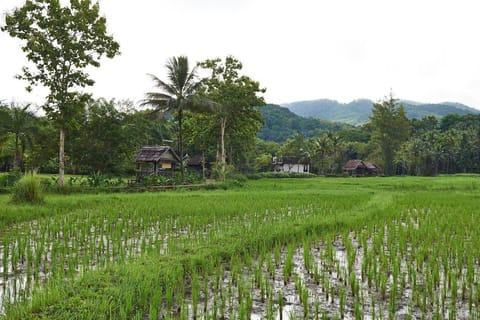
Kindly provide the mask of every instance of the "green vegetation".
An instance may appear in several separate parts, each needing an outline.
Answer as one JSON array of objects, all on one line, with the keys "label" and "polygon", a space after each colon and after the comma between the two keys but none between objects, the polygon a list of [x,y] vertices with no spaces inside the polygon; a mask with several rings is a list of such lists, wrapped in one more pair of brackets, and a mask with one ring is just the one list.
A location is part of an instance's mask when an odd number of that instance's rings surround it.
[{"label": "green vegetation", "polygon": [[[272,157],[297,157],[310,164],[310,172],[322,175],[342,175],[342,166],[350,159],[361,159],[377,164],[385,175],[419,175],[432,176],[448,173],[480,173],[480,115],[448,115],[439,120],[433,117],[426,117],[420,120],[406,120],[400,105],[392,97],[376,105],[370,122],[361,127],[339,126],[332,124],[324,126],[317,119],[306,119],[305,126],[300,121],[297,127],[295,115],[290,124],[288,120],[290,113],[281,112],[279,118],[268,118],[278,107],[267,106],[256,109],[250,104],[260,101],[258,83],[245,76],[236,79],[244,84],[230,84],[224,88],[218,79],[211,84],[206,80],[203,85],[213,87],[208,90],[204,87],[199,88],[201,95],[208,95],[209,99],[196,95],[191,98],[193,102],[185,101],[182,126],[185,133],[185,154],[203,159],[208,179],[218,173],[222,177],[231,173],[253,174],[272,171]],[[151,110],[138,111],[132,102],[100,99],[90,99],[77,113],[75,126],[69,127],[66,143],[66,157],[65,169],[68,174],[99,175],[128,180],[135,175],[135,158],[142,145],[166,145],[179,146],[178,112],[164,113]],[[56,124],[48,118],[34,116],[28,106],[10,105],[0,105],[0,170],[7,172],[16,168],[23,172],[33,170],[43,173],[52,173],[58,170],[58,157],[56,137]],[[229,93],[238,90],[239,97],[249,97],[233,103],[228,112],[222,110],[221,104],[210,99],[223,100],[221,90]],[[278,139],[292,135],[281,144],[256,138],[257,132],[260,137],[268,126]],[[0,177],[0,187],[11,187],[11,183]],[[262,112],[265,116],[266,124],[261,131]],[[221,129],[225,119],[230,125]],[[190,180],[187,173],[182,181]],[[69,181],[64,180],[64,185],[68,185]],[[293,128],[300,130],[294,133]]]},{"label": "green vegetation", "polygon": [[44,196],[40,182],[39,177],[34,173],[29,174],[25,174],[19,181],[17,181],[13,188],[12,202],[18,204],[23,203],[38,204],[42,204],[44,201]]},{"label": "green vegetation", "polygon": [[0,136],[5,137],[8,141],[8,136],[11,135],[11,139],[13,143],[13,171],[23,169],[25,151],[28,145],[31,145],[35,129],[35,115],[29,110],[30,106],[29,104],[22,107],[12,103],[9,107],[0,105]]},{"label": "green vegetation", "polygon": [[[112,58],[119,53],[119,45],[106,31],[106,18],[100,16],[99,5],[88,0],[72,1],[65,7],[57,0],[33,0],[7,14],[1,30],[22,41],[22,49],[30,63],[17,77],[32,86],[44,86],[49,92],[42,106],[46,116],[34,115],[30,106],[0,103],[0,171],[0,191],[13,194],[0,194],[0,319],[189,319],[312,318],[319,319],[368,318],[478,319],[480,315],[480,268],[477,260],[480,241],[478,222],[479,177],[468,173],[480,173],[480,117],[464,106],[436,106],[442,120],[432,116],[407,120],[408,111],[391,96],[373,105],[367,99],[354,103],[357,115],[367,116],[372,110],[371,120],[360,127],[333,124],[313,119],[302,119],[276,106],[265,106],[261,84],[240,73],[244,65],[233,57],[205,60],[190,70],[187,56],[173,57],[166,63],[168,83],[151,76],[160,92],[148,93],[143,103],[155,109],[138,111],[132,102],[90,98],[78,88],[94,85],[86,70],[100,65],[101,56]],[[180,172],[143,178],[144,193],[81,194],[76,191],[128,191],[125,177],[135,175],[134,158],[141,145],[174,145],[180,156]],[[437,178],[400,177],[354,179],[320,178],[311,173],[272,173],[272,155],[311,165],[311,171],[326,176],[339,176],[347,159],[363,159],[378,163],[386,175],[433,175]],[[209,176],[222,179],[223,183],[210,183],[195,191],[180,188],[170,192],[147,192],[203,180]],[[344,121],[360,123],[344,110],[329,108]],[[35,170],[44,173],[59,172],[58,177],[21,173]],[[197,79],[196,68],[203,68],[208,75]],[[437,176],[443,173],[464,173],[456,176]],[[165,171],[172,163],[159,163]],[[265,119],[265,129],[257,135]],[[186,171],[189,160],[196,159]]]},{"label": "green vegetation", "polygon": [[[158,193],[58,196],[50,195],[42,208],[10,205],[6,196],[1,197],[0,279],[4,284],[2,294],[17,302],[4,304],[7,319],[43,318],[53,319],[78,318],[109,318],[122,319],[162,317],[174,319],[232,317],[249,318],[254,314],[259,318],[274,317],[281,309],[285,320],[292,314],[296,317],[359,317],[369,315],[394,318],[401,314],[414,318],[478,317],[479,311],[478,267],[473,259],[480,245],[476,223],[480,181],[478,176],[460,176],[432,178],[366,178],[263,179],[247,182],[241,189],[205,191],[183,191]],[[24,279],[19,286],[11,277]]]},{"label": "green vegetation", "polygon": [[[339,103],[338,101],[325,99],[294,102],[288,104],[282,105],[301,117],[313,118],[317,118],[335,122],[341,122],[357,126],[362,125],[368,122],[375,102],[367,99],[360,99],[352,101],[348,103]],[[421,119],[428,116],[432,116],[438,118],[451,114],[465,115],[472,114],[479,114],[480,111],[458,103],[420,103],[411,101],[401,100],[400,103],[404,106],[406,114],[409,119]]]},{"label": "green vegetation", "polygon": [[343,123],[329,121],[316,118],[305,118],[295,114],[286,108],[276,105],[266,105],[266,106],[258,108],[264,119],[265,123],[257,133],[257,137],[266,141],[274,141],[278,143],[284,143],[287,139],[293,137],[297,132],[301,132],[305,137],[310,138],[318,136],[327,131],[338,131],[342,129],[352,128],[354,127]]},{"label": "green vegetation", "polygon": [[[200,83],[196,78],[196,67],[190,70],[188,58],[183,55],[178,57],[173,57],[167,62],[166,66],[169,83],[165,82],[153,75],[151,75],[156,87],[160,88],[160,92],[150,92],[146,94],[146,98],[141,105],[154,106],[154,112],[162,114],[166,112],[171,112],[175,114],[175,131],[177,132],[178,152],[180,159],[184,158],[183,126],[184,116],[184,112],[189,111],[197,111],[201,106],[203,101],[198,101],[196,93],[200,87]],[[180,169],[182,181],[185,181],[185,170],[183,160],[180,164]]]},{"label": "green vegetation", "polygon": [[371,137],[372,141],[378,148],[380,150],[382,162],[384,166],[384,173],[387,175],[392,175],[395,173],[394,158],[395,153],[404,142],[407,141],[409,134],[409,123],[402,105],[398,105],[392,95],[391,95],[381,103],[374,103],[369,125],[372,129]]},{"label": "green vegetation", "polygon": [[101,16],[98,3],[93,5],[90,1],[72,1],[69,6],[64,6],[57,0],[26,1],[23,6],[16,9],[5,17],[5,24],[1,29],[13,37],[22,40],[22,48],[31,65],[23,68],[22,73],[16,77],[28,82],[27,91],[31,91],[33,86],[43,86],[49,90],[46,103],[42,106],[47,116],[57,124],[60,130],[58,167],[59,171],[59,185],[63,187],[65,163],[65,131],[67,127],[75,125],[75,121],[79,112],[89,98],[88,94],[77,92],[79,87],[91,86],[94,82],[85,70],[88,67],[99,67],[101,56],[112,58],[119,53],[119,44],[107,33],[105,17]]},{"label": "green vegetation", "polygon": [[227,56],[224,62],[220,59],[211,59],[201,62],[200,65],[208,75],[202,79],[202,87],[200,95],[214,102],[207,115],[191,114],[188,124],[188,132],[191,137],[190,143],[198,147],[197,152],[201,153],[215,145],[215,171],[221,173],[219,178],[225,179],[225,172],[230,171],[227,161],[227,155],[229,160],[229,165],[242,159],[245,151],[251,149],[256,134],[260,128],[263,120],[259,111],[253,107],[265,105],[262,95],[265,91],[258,82],[241,73],[243,66],[241,62],[232,56]]}]

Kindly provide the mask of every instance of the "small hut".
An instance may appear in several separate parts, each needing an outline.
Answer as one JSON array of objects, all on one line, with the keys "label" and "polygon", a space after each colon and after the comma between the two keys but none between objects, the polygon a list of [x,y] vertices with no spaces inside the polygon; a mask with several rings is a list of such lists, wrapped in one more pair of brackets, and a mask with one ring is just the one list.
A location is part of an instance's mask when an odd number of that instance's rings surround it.
[{"label": "small hut", "polygon": [[310,173],[310,161],[307,157],[291,156],[282,156],[280,157],[272,157],[273,172],[278,172],[301,173]]},{"label": "small hut", "polygon": [[377,175],[379,171],[379,167],[373,163],[364,161],[362,160],[349,160],[342,168],[344,172],[348,173],[351,176],[373,176]]},{"label": "small hut", "polygon": [[144,176],[151,175],[173,175],[174,172],[177,166],[179,166],[181,161],[180,158],[172,148],[168,146],[143,146],[139,152],[136,158],[137,168],[137,181],[141,181]]},{"label": "small hut", "polygon": [[204,177],[209,176],[211,172],[206,167],[206,163],[205,159],[203,155],[197,155],[199,154],[192,156],[187,156],[187,167],[189,171],[191,171],[196,172],[200,174]]},{"label": "small hut", "polygon": [[204,166],[204,157],[201,155],[196,155],[189,157],[188,155],[187,158],[187,166],[189,170],[195,171],[201,173],[203,172]]}]

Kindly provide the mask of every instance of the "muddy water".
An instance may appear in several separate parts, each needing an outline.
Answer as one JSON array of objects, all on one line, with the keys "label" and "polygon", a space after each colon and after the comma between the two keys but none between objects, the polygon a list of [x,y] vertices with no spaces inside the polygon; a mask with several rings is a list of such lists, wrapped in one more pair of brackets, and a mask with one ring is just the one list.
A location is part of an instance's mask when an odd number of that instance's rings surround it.
[{"label": "muddy water", "polygon": [[[344,238],[338,236],[328,243],[320,241],[312,244],[309,252],[313,262],[307,267],[303,246],[296,249],[293,256],[293,271],[291,277],[285,278],[284,271],[288,249],[282,249],[280,259],[271,274],[266,261],[255,260],[252,266],[242,265],[238,276],[234,276],[229,265],[225,265],[221,277],[220,288],[216,288],[214,278],[208,278],[208,291],[206,295],[203,291],[199,294],[198,311],[198,319],[214,315],[232,318],[243,312],[248,314],[251,319],[270,319],[313,318],[325,316],[330,318],[356,319],[360,313],[364,319],[388,319],[391,313],[395,319],[417,318],[433,319],[434,301],[426,301],[426,307],[421,305],[421,299],[415,301],[414,286],[411,278],[407,276],[410,260],[402,256],[400,271],[405,283],[403,289],[398,291],[393,308],[389,298],[394,284],[391,270],[382,270],[380,258],[376,255],[374,260],[378,265],[378,273],[383,275],[385,280],[385,293],[381,294],[380,289],[375,285],[369,285],[369,279],[361,270],[366,259],[364,255],[365,249],[360,242],[359,234],[351,233]],[[32,285],[35,281],[22,262],[15,264],[15,271],[9,256],[5,264],[4,249],[0,246],[0,295],[8,302],[28,296]],[[448,294],[444,303],[445,309],[439,312],[441,318],[447,319],[452,305],[455,305],[455,319],[476,319],[478,315],[479,306],[474,304],[471,311],[467,302],[461,298],[462,278],[458,278],[458,299],[453,302]],[[175,232],[165,233],[151,244],[164,253],[168,252],[169,243],[192,236],[187,228],[177,228],[174,222]],[[142,254],[142,243],[151,241],[147,234],[157,232],[158,228],[153,228],[136,237],[125,239],[122,245],[134,249],[125,252],[125,257]],[[101,234],[97,238],[90,238],[96,247],[102,242],[108,255],[114,248],[108,245],[110,240]],[[384,252],[387,260],[390,255],[387,245],[389,230],[385,228],[380,249]],[[191,296],[186,296],[185,306],[176,306],[176,310],[186,308],[190,317],[194,309]],[[426,275],[423,269],[418,271],[415,285],[425,288]],[[440,284],[435,292],[441,292],[449,280],[442,270],[440,274]],[[373,251],[375,234],[369,234],[365,246],[368,251]],[[396,228],[420,227],[416,221],[398,223]],[[51,263],[50,246],[43,257],[44,263]],[[255,278],[255,268],[261,269],[261,281],[260,285]],[[47,278],[49,274],[40,272],[37,281]],[[477,263],[475,273],[478,279],[480,269]],[[94,268],[97,261],[92,260],[89,268]],[[68,246],[73,246],[74,239],[68,239]],[[410,254],[412,248],[408,245],[406,255]],[[355,292],[352,287],[358,286]],[[274,261],[274,253],[270,258]],[[462,270],[462,274],[466,274],[466,270]],[[0,314],[2,309],[0,302]]]},{"label": "muddy water", "polygon": [[[257,265],[252,267],[244,267],[239,280],[233,281],[231,272],[225,272],[221,292],[210,289],[207,303],[208,307],[206,313],[199,312],[198,319],[220,313],[212,309],[217,308],[213,300],[220,295],[232,294],[226,301],[226,319],[235,318],[247,304],[250,319],[316,319],[325,316],[329,319],[357,319],[359,314],[364,319],[421,319],[434,319],[434,301],[427,300],[426,310],[414,301],[413,285],[407,275],[407,262],[402,260],[401,271],[404,281],[404,288],[396,291],[395,303],[391,304],[390,296],[394,282],[390,272],[385,272],[386,284],[385,299],[375,286],[369,287],[367,276],[362,274],[362,265],[364,261],[363,250],[355,234],[349,234],[350,248],[356,252],[351,273],[355,274],[359,287],[357,296],[351,288],[352,284],[348,269],[348,253],[342,237],[337,237],[332,244],[333,252],[333,261],[325,261],[325,243],[318,244],[310,250],[318,273],[323,274],[324,279],[319,281],[312,270],[308,270],[305,264],[303,248],[296,248],[294,256],[294,268],[292,276],[288,279],[284,279],[283,264],[276,266],[274,276],[271,275],[265,262],[256,261]],[[451,318],[452,304],[455,304],[455,319],[474,319],[478,314],[478,305],[471,311],[466,301],[460,298],[454,303],[447,294],[444,310],[436,311],[441,320]],[[255,282],[254,269],[262,262],[262,283],[268,283],[262,291]],[[248,289],[251,300],[250,306],[238,293],[238,282]],[[421,284],[425,276],[420,271],[417,280]],[[446,280],[442,275],[442,283],[438,290],[442,290]],[[189,309],[193,310],[192,301],[187,299]],[[282,262],[286,259],[286,249],[282,253]],[[278,300],[280,292],[283,299],[280,307]],[[201,297],[199,304],[203,305],[205,297]],[[371,250],[372,242],[369,238],[368,245]],[[212,279],[208,287],[214,288]],[[344,295],[342,304],[342,290]],[[302,301],[302,296],[307,302]]]}]

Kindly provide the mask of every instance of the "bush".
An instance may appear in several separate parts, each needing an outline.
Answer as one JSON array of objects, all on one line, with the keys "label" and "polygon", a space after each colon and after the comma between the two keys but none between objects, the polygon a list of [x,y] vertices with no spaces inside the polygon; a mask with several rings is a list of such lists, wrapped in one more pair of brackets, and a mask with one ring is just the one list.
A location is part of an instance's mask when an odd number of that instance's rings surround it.
[{"label": "bush", "polygon": [[141,182],[142,186],[164,186],[171,185],[173,184],[171,179],[167,177],[160,175],[149,175],[143,177]]},{"label": "bush", "polygon": [[15,184],[22,176],[21,172],[17,170],[13,170],[15,171],[8,172],[7,174],[0,175],[0,187],[4,187],[6,188],[14,186]]},{"label": "bush", "polygon": [[221,163],[215,163],[212,167],[212,177],[219,180],[225,180],[231,176],[234,172],[234,166],[232,165]]},{"label": "bush", "polygon": [[93,188],[106,187],[115,187],[120,186],[126,184],[121,177],[112,177],[108,175],[103,174],[99,172],[95,172],[91,174],[85,179],[76,177],[71,177],[67,182],[69,186],[73,186],[79,182],[81,186],[82,185],[86,185]]},{"label": "bush", "polygon": [[40,204],[44,203],[44,197],[41,185],[40,180],[36,174],[32,173],[33,174],[26,174],[14,185],[13,190],[12,203],[21,203]]}]

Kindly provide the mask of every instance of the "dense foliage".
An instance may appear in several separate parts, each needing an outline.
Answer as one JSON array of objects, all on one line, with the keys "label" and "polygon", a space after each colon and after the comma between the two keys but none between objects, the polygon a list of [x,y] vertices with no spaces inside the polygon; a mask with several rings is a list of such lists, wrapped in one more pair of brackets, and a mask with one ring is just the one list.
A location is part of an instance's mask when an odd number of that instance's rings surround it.
[{"label": "dense foliage", "polygon": [[233,165],[247,162],[246,152],[252,149],[255,137],[263,122],[262,114],[254,107],[265,105],[262,95],[265,91],[258,82],[243,74],[242,70],[243,66],[241,62],[232,56],[227,56],[223,61],[219,58],[206,60],[198,64],[209,74],[202,79],[202,88],[199,96],[209,99],[212,103],[209,112],[201,115],[197,114],[191,114],[188,120],[187,129],[192,144],[199,146],[202,153],[214,149],[215,164],[214,168],[217,174],[223,179]]},{"label": "dense foliage", "polygon": [[106,31],[106,18],[100,15],[98,3],[92,4],[90,0],[83,0],[71,1],[69,6],[62,6],[59,0],[36,0],[27,2],[21,7],[17,8],[11,13],[6,15],[5,24],[1,29],[14,37],[23,41],[22,49],[34,67],[26,66],[17,77],[28,82],[27,90],[31,91],[33,86],[43,86],[49,90],[43,109],[49,118],[55,122],[60,131],[58,167],[59,171],[59,185],[63,186],[64,179],[65,159],[64,147],[65,143],[65,133],[68,128],[75,125],[78,113],[89,96],[78,89],[95,83],[89,76],[85,69],[89,67],[100,67],[100,57],[105,56],[112,58],[119,53],[119,44]]},{"label": "dense foliage", "polygon": [[287,108],[276,105],[267,105],[258,109],[260,111],[264,119],[265,123],[257,133],[257,137],[263,140],[274,141],[280,143],[284,143],[288,138],[292,137],[295,133],[300,132],[305,135],[305,137],[310,138],[321,135],[324,131],[337,131],[346,128],[352,128],[354,127],[343,123],[329,121],[316,118],[307,118],[299,116],[292,112]]},{"label": "dense foliage", "polygon": [[[262,127],[256,113],[253,121],[239,117],[226,131],[225,139],[226,149],[230,157],[229,163],[235,167],[228,167],[242,173],[267,172],[272,170],[271,162],[273,156],[298,156],[310,161],[312,173],[327,175],[338,175],[342,173],[342,166],[350,159],[371,160],[384,169],[387,160],[390,164],[390,174],[433,175],[448,173],[480,172],[480,115],[448,115],[439,120],[434,117],[426,117],[420,120],[402,120],[402,130],[398,129],[399,121],[395,118],[379,120],[382,125],[378,125],[373,121],[361,127],[327,125],[325,130],[319,125],[313,136],[291,131],[283,143],[255,138],[257,132],[268,131],[267,126],[278,120],[288,132],[289,115],[282,108],[266,106],[265,114],[280,112],[278,116],[268,117]],[[145,110],[138,110],[132,102],[97,99],[90,99],[78,113],[75,126],[71,127],[66,142],[66,172],[76,174],[134,175],[135,166],[134,159],[141,145],[177,144],[176,118]],[[58,170],[58,145],[55,122],[45,117],[35,116],[32,106],[3,104],[0,108],[0,158],[2,171],[9,171],[16,167],[22,170],[37,170],[41,173],[53,173]],[[203,155],[208,169],[213,171],[219,148],[220,128],[217,115],[207,112],[197,113],[185,112],[185,153],[190,156]],[[389,160],[385,159],[378,139],[385,136],[379,130],[388,130],[397,134],[404,130],[409,132],[409,136],[402,135],[402,140],[395,143],[389,140],[382,142],[390,148]],[[295,123],[298,117],[294,116],[290,123]]]},{"label": "dense foliage", "polygon": [[[408,120],[402,104],[390,96],[374,105],[370,121],[361,127],[351,127],[345,126],[321,132],[312,137],[308,137],[305,129],[290,134],[286,141],[271,152],[271,155],[282,156],[295,156],[309,159],[312,166],[311,172],[327,175],[338,175],[342,173],[342,167],[348,160],[355,159],[371,160],[382,168],[382,173],[388,175],[403,174],[418,175],[436,175],[444,173],[451,173],[480,172],[479,145],[480,115],[468,114],[463,115],[457,114],[446,115],[439,120],[433,116],[428,116],[421,119]],[[266,112],[270,119],[282,119],[283,115],[288,115],[284,111],[278,112],[278,108],[272,108]],[[288,121],[281,121],[286,131],[288,130]],[[258,159],[260,168],[263,159]],[[268,115],[269,111],[275,115]]]},{"label": "dense foliage", "polygon": [[[200,88],[201,84],[196,75],[196,66],[191,70],[187,56],[171,57],[166,64],[167,74],[169,81],[165,82],[156,76],[151,75],[155,85],[160,91],[147,93],[141,105],[153,106],[155,113],[163,114],[169,112],[174,114],[175,122],[175,129],[177,137],[177,149],[180,159],[184,159],[183,125],[184,117],[184,113],[188,111],[196,111],[204,105],[196,94]],[[183,182],[186,180],[183,160],[180,164],[180,170]]]},{"label": "dense foliage", "polygon": [[393,161],[396,150],[398,150],[401,144],[406,141],[409,135],[409,123],[402,105],[397,105],[395,99],[391,96],[380,103],[375,103],[373,107],[372,114],[370,118],[370,125],[372,129],[372,141],[378,148],[380,152],[385,174],[390,175],[394,174],[395,170]]},{"label": "dense foliage", "polygon": [[[145,144],[160,144],[166,139],[170,139],[169,125],[165,119],[158,119],[148,111],[139,111],[134,108],[132,103],[128,101],[107,101],[102,99],[88,101],[85,107],[80,110],[77,117],[77,125],[69,130],[71,134],[67,136],[66,153],[66,169],[68,173],[81,174],[90,174],[98,172],[119,175],[132,174],[134,167],[134,158],[140,147]],[[43,173],[52,173],[58,170],[58,142],[55,138],[57,135],[54,122],[45,117],[37,117],[32,114],[20,140],[20,153],[22,161],[19,167],[28,170],[37,170]],[[4,162],[3,167],[8,170],[14,164],[15,154],[16,136],[13,130],[3,126],[3,132],[0,136],[2,143],[0,158]],[[1,118],[7,113],[0,113]]]},{"label": "dense foliage", "polygon": [[[321,99],[320,100],[304,101],[296,102],[282,105],[296,114],[305,117],[310,117],[328,120],[330,121],[347,123],[353,125],[362,125],[368,122],[375,102],[367,99],[360,99],[352,101],[348,103],[341,103],[335,100]],[[400,102],[404,107],[406,115],[409,119],[420,119],[427,116],[433,116],[440,118],[449,114],[457,114],[461,115],[472,114],[480,114],[480,111],[458,103],[424,103],[402,100]]]}]

